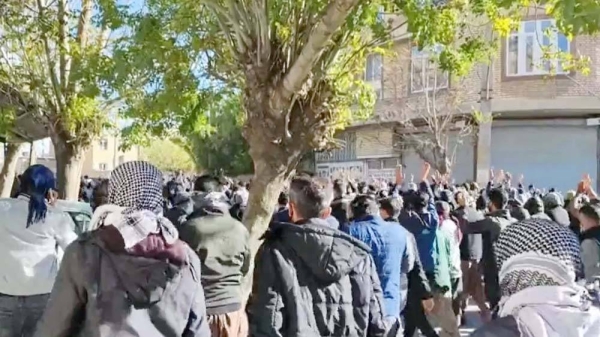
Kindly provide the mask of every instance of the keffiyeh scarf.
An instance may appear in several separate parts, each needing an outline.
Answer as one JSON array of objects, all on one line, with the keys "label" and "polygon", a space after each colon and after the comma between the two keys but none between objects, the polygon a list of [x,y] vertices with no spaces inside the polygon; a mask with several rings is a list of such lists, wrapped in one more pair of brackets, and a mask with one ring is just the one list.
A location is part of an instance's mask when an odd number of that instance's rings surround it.
[{"label": "keffiyeh scarf", "polygon": [[143,161],[132,161],[120,165],[113,171],[109,180],[108,193],[108,204],[98,207],[95,211],[92,218],[92,229],[96,229],[102,226],[114,226],[124,239],[126,249],[131,248],[151,234],[160,234],[168,245],[177,241],[178,235],[177,230],[171,222],[162,215],[162,206],[163,202],[162,191],[162,173],[155,166]]},{"label": "keffiyeh scarf", "polygon": [[600,328],[600,310],[592,307],[586,289],[576,284],[577,275],[581,275],[582,265],[578,238],[568,229],[552,221],[532,218],[509,226],[503,230],[495,246],[495,250],[499,272],[499,280],[503,295],[500,305],[499,317],[514,315],[523,335],[535,337],[597,336]]}]

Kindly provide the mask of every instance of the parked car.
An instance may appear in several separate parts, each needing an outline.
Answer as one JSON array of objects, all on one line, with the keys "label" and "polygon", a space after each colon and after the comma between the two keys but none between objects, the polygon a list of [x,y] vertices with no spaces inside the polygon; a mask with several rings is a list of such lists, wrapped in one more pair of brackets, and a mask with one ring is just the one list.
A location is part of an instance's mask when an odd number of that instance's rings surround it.
[{"label": "parked car", "polygon": [[75,225],[74,232],[79,235],[83,233],[87,232],[91,230],[91,220],[93,212],[90,204],[83,202],[62,200],[58,200],[55,205],[55,207],[64,211],[68,213],[71,217]]}]

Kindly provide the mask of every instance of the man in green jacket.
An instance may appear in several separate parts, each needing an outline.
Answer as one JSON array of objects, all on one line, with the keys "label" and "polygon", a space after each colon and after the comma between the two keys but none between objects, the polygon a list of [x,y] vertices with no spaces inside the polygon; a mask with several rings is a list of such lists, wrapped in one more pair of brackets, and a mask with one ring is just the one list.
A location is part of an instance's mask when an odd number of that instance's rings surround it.
[{"label": "man in green jacket", "polygon": [[452,263],[451,258],[453,249],[459,249],[453,245],[452,238],[438,227],[436,230],[436,235],[434,249],[434,255],[436,260],[434,273],[429,277],[433,276],[430,282],[434,296],[434,308],[428,315],[441,329],[439,336],[444,337],[460,337],[460,332],[458,328],[457,320],[452,307]]},{"label": "man in green jacket", "polygon": [[242,301],[242,281],[248,271],[250,262],[249,234],[245,226],[230,215],[226,198],[218,189],[218,180],[211,176],[201,176],[196,180],[192,197],[194,204],[194,211],[179,228],[180,239],[186,242],[200,257],[202,269],[201,279],[205,294],[208,321],[213,337],[246,337],[248,333],[248,324]]}]

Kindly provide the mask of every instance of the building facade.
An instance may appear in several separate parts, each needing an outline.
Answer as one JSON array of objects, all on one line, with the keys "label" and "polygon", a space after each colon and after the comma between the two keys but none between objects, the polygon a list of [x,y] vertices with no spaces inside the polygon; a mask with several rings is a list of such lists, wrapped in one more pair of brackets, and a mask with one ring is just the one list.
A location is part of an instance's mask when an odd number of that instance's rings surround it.
[{"label": "building facade", "polygon": [[[125,151],[120,150],[120,137],[106,133],[93,142],[89,150],[85,153],[82,168],[82,176],[87,176],[95,178],[104,177],[108,177],[110,173],[115,167],[124,162],[141,159],[140,147],[135,146]],[[56,160],[53,147],[49,138],[34,142],[34,162],[38,164],[42,164],[56,172]],[[30,165],[31,148],[28,144],[22,145],[17,165],[16,172],[21,173]],[[4,157],[2,153],[2,162]]]},{"label": "building facade", "polygon": [[[582,175],[589,174],[596,182],[599,175],[600,146],[600,37],[578,36],[570,41],[560,33],[552,32],[554,21],[539,14],[537,16],[525,17],[518,30],[503,40],[491,64],[477,65],[467,77],[459,79],[449,78],[430,61],[428,54],[412,46],[409,34],[398,32],[394,42],[395,53],[393,57],[370,56],[367,62],[365,78],[373,87],[378,97],[373,120],[353,125],[339,135],[346,145],[344,149],[316,155],[317,174],[332,177],[351,174],[361,179],[376,177],[392,179],[397,164],[403,164],[408,176],[419,174],[423,162],[412,147],[397,140],[403,136],[395,117],[410,115],[415,108],[423,108],[434,92],[437,97],[459,97],[460,112],[479,111],[486,119],[474,127],[468,135],[459,135],[458,131],[448,132],[448,147],[452,155],[452,174],[458,183],[466,180],[484,182],[488,180],[490,168],[503,169],[516,176],[523,174],[527,183],[542,187],[554,187],[562,192],[575,188]],[[571,73],[561,68],[561,62],[543,58],[544,48],[552,48],[557,51],[588,56],[591,61],[589,75]]]},{"label": "building facade", "polygon": [[137,160],[141,159],[141,147],[135,146],[125,151],[120,149],[120,137],[112,135],[106,134],[101,137],[92,143],[92,145],[86,153],[82,169],[82,176],[97,177],[101,177],[105,178],[109,176],[111,171],[119,165],[125,162]]}]

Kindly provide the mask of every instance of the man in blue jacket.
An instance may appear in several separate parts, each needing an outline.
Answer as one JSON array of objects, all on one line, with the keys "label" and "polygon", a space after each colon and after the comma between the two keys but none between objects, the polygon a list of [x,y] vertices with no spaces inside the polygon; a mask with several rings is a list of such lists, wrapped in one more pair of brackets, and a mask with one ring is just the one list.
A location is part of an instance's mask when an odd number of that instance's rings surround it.
[{"label": "man in blue jacket", "polygon": [[403,336],[402,322],[400,318],[401,310],[404,301],[401,290],[401,279],[403,271],[401,267],[401,262],[406,259],[407,251],[407,239],[406,234],[400,226],[385,222],[380,216],[378,203],[372,195],[358,195],[351,203],[352,216],[354,220],[347,226],[342,226],[342,229],[352,236],[368,245],[371,249],[371,253],[373,257],[381,284],[383,292],[385,312],[387,319],[393,327],[388,336]]}]

